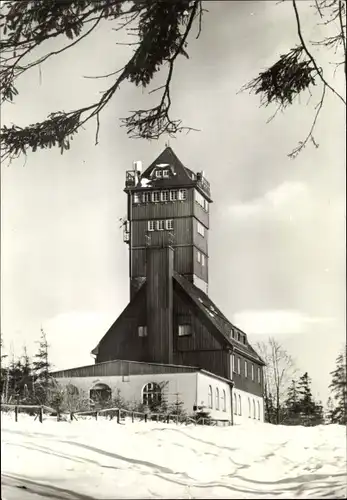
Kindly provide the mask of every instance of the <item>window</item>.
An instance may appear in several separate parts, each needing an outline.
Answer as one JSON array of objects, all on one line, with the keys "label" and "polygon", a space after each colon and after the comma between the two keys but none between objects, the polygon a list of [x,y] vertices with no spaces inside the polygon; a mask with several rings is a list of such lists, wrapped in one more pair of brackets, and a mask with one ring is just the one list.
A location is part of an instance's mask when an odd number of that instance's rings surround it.
[{"label": "window", "polygon": [[200,251],[197,251],[197,260],[200,264],[201,260],[201,255]]},{"label": "window", "polygon": [[159,220],[157,221],[156,222],[156,229],[160,231],[165,229],[165,221],[163,220]]},{"label": "window", "polygon": [[240,343],[241,340],[241,336],[240,332],[237,332],[237,339]]},{"label": "window", "polygon": [[233,372],[237,373],[236,372],[236,359],[234,353],[232,356],[232,366]]},{"label": "window", "polygon": [[112,393],[111,389],[108,385],[101,383],[97,383],[90,391],[90,399],[94,402],[98,404],[99,403],[109,401],[111,398]]},{"label": "window", "polygon": [[144,387],[142,391],[142,403],[151,407],[152,406],[156,405],[161,403],[162,397],[161,389],[159,385],[155,383],[149,383],[144,386]]},{"label": "window", "polygon": [[237,397],[235,393],[233,394],[234,402],[233,400],[234,406],[233,404],[234,408],[234,414],[237,415]]},{"label": "window", "polygon": [[207,200],[205,199],[204,198],[204,203],[203,207],[208,213],[209,205],[209,204]]},{"label": "window", "polygon": [[253,398],[253,419],[256,419],[256,408],[255,401]]},{"label": "window", "polygon": [[177,190],[171,190],[170,193],[170,201],[176,201],[177,199],[177,194],[178,196]]},{"label": "window", "polygon": [[169,201],[169,191],[162,191],[161,194],[161,200],[162,202],[166,202]]},{"label": "window", "polygon": [[148,222],[148,231],[154,231],[155,227],[155,221],[151,220],[149,221]]},{"label": "window", "polygon": [[169,176],[169,171],[170,170],[166,169],[164,170],[163,171],[163,178],[168,178]]},{"label": "window", "polygon": [[248,373],[248,364],[246,360],[244,363],[245,376],[247,379]]},{"label": "window", "polygon": [[[226,394],[225,390],[222,390],[221,401],[221,405],[222,411],[226,412]],[[259,403],[258,404],[259,406]]]},{"label": "window", "polygon": [[248,400],[248,418],[251,418],[251,402],[249,397]]},{"label": "window", "polygon": [[149,192],[144,192],[142,195],[142,200],[145,204],[146,203],[150,202],[151,198],[151,193]]},{"label": "window", "polygon": [[197,222],[197,231],[200,235],[204,237],[205,233],[205,227],[199,222]]},{"label": "window", "polygon": [[261,383],[261,370],[258,366],[257,373],[258,379],[258,383]]},{"label": "window", "polygon": [[156,170],[155,175],[157,178],[162,178],[162,172],[163,174],[162,170],[158,170],[160,169]]},{"label": "window", "polygon": [[206,211],[208,211],[208,202],[196,189],[195,191],[195,201]]},{"label": "window", "polygon": [[258,420],[260,420],[260,405],[259,401],[257,401],[258,413]]},{"label": "window", "polygon": [[209,385],[208,390],[208,406],[211,410],[213,407],[213,400],[212,389],[211,385]]},{"label": "window", "polygon": [[159,202],[160,200],[160,193],[159,191],[155,191],[153,192],[152,193],[152,202]]},{"label": "window", "polygon": [[187,190],[185,189],[179,189],[178,194],[178,199],[183,201],[187,199]]},{"label": "window", "polygon": [[252,362],[251,367],[251,378],[253,382],[254,380],[254,366]]},{"label": "window", "polygon": [[147,326],[138,326],[138,336],[141,337],[147,337]]},{"label": "window", "polygon": [[191,325],[189,324],[181,324],[179,325],[178,326],[178,336],[182,337],[183,336],[187,336],[191,335]]},{"label": "window", "polygon": [[231,337],[234,338],[235,336],[234,330],[232,328],[231,330]]},{"label": "window", "polygon": [[216,410],[219,410],[220,409],[220,405],[219,390],[220,389],[216,388],[215,398],[216,398],[215,404],[216,406]]},{"label": "window", "polygon": [[172,219],[168,219],[164,222],[166,222],[166,229],[169,230],[173,230],[173,221]]},{"label": "window", "polygon": [[237,358],[237,373],[239,374],[241,373],[240,364],[240,358]]},{"label": "window", "polygon": [[133,202],[136,203],[140,203],[141,201],[141,197],[140,193],[134,193],[133,198]]},{"label": "window", "polygon": [[205,257],[202,253],[201,255],[201,265],[204,266],[205,266]]},{"label": "window", "polygon": [[238,398],[239,399],[238,412],[239,416],[243,415],[242,414],[242,410],[241,399],[241,395],[239,395]]}]

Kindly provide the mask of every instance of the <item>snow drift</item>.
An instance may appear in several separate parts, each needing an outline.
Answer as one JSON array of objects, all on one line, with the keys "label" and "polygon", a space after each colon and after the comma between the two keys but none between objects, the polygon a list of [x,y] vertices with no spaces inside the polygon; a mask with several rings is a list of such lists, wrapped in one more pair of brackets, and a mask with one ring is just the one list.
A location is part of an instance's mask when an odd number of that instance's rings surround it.
[{"label": "snow drift", "polygon": [[223,428],[152,423],[127,423],[123,425],[105,419],[58,423],[47,418],[42,424],[27,415],[19,415],[18,424],[11,415],[4,415],[2,421],[2,500],[29,500],[48,498],[79,500],[130,498],[336,498],[346,498],[346,463],[345,428],[337,425],[320,426],[312,428],[275,426],[269,424],[253,423]]}]

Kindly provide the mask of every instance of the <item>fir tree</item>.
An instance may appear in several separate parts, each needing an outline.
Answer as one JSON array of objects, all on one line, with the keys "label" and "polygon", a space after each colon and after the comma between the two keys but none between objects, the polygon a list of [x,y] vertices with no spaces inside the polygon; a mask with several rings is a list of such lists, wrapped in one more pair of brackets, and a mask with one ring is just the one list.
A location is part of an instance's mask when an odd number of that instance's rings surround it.
[{"label": "fir tree", "polygon": [[285,425],[296,425],[300,424],[301,419],[300,418],[300,409],[299,396],[297,388],[297,382],[293,379],[288,390],[287,397],[284,405],[285,407]]},{"label": "fir tree", "polygon": [[50,381],[50,377],[49,373],[51,366],[49,359],[48,350],[49,346],[46,335],[43,329],[41,327],[41,337],[39,343],[39,351],[34,357],[33,365],[33,369],[35,377],[35,381],[36,385],[35,392],[36,397],[42,405],[47,399]]},{"label": "fir tree", "polygon": [[332,380],[329,386],[333,395],[334,401],[334,407],[331,412],[330,417],[331,424],[332,423],[347,425],[347,393],[346,370],[346,346],[345,349],[337,358],[336,361],[336,368],[331,372]]},{"label": "fir tree", "polygon": [[323,413],[323,408],[321,404],[317,404],[314,400],[312,395],[311,386],[311,380],[306,371],[300,378],[298,384],[299,404],[301,420],[301,425],[308,426],[319,425],[324,422]]}]

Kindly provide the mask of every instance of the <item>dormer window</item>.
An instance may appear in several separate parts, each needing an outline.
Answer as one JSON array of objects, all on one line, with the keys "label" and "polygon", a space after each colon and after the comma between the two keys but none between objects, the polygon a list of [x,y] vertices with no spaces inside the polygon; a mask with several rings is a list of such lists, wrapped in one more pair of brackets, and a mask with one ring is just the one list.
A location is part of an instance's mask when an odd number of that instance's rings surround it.
[{"label": "dormer window", "polygon": [[163,171],[163,178],[168,178],[169,176],[169,171],[170,170],[166,169],[164,170]]}]

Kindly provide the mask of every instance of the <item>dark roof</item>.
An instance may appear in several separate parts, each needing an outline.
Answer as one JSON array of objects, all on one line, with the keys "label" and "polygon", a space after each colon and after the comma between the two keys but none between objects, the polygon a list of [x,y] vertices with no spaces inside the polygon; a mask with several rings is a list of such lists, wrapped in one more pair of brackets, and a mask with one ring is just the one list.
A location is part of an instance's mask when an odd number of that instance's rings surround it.
[{"label": "dark roof", "polygon": [[[181,182],[188,183],[197,179],[195,175],[190,169],[186,168],[176,155],[172,149],[172,148],[168,146],[164,150],[151,164],[147,169],[143,172],[142,177],[148,178],[155,167],[159,164],[167,164],[171,167],[174,174],[175,179],[179,179]],[[165,181],[165,179],[162,180],[160,179],[161,182]]]},{"label": "dark roof", "polygon": [[232,349],[238,351],[255,359],[265,365],[265,363],[249,343],[246,334],[242,332],[245,335],[246,340],[246,344],[239,342],[230,336],[233,329],[241,332],[241,330],[233,325],[205,293],[191,282],[178,273],[174,271],[174,278],[181,287],[190,297],[203,313],[207,316],[209,320],[217,329],[224,340],[225,344],[229,344]]}]

